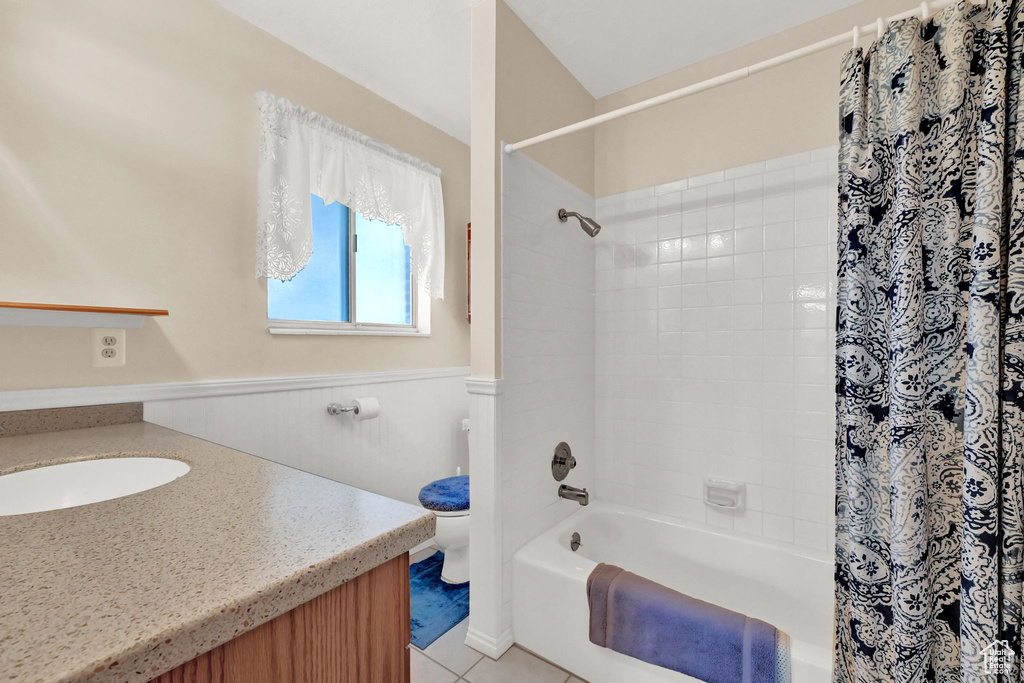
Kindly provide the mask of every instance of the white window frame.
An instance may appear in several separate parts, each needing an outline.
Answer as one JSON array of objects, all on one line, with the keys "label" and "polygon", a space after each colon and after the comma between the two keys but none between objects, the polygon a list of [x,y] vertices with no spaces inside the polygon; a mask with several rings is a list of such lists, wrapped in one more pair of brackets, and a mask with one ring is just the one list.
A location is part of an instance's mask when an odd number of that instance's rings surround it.
[{"label": "white window frame", "polygon": [[[347,321],[320,321],[275,319],[267,318],[268,330],[271,334],[298,335],[353,335],[430,337],[430,297],[423,287],[418,284],[415,272],[410,271],[410,291],[411,324],[364,323]],[[356,271],[358,259],[357,255],[356,212],[347,206],[349,213],[349,242],[348,246],[349,264],[348,302],[350,319],[356,319]]]}]

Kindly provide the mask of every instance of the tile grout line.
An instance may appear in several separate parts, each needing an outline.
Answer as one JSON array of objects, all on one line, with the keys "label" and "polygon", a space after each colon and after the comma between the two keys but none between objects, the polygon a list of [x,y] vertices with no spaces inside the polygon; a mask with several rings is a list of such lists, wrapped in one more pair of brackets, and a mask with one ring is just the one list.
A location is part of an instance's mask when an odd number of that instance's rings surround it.
[{"label": "tile grout line", "polygon": [[[457,677],[453,683],[472,683],[465,677],[487,657],[481,653],[473,651],[478,655],[478,659],[461,675],[454,671],[438,660],[432,657],[425,651],[410,643],[410,647],[418,652],[430,661],[436,664],[449,673]],[[540,657],[529,651],[519,648],[523,652],[533,658],[546,663],[566,673],[566,677],[562,683],[567,683],[576,675],[559,666]]]},{"label": "tile grout line", "polygon": [[465,683],[472,683],[467,679],[465,678],[474,668],[482,662],[485,656],[481,654],[480,658],[464,673],[456,683],[459,683],[459,681],[465,681]]},{"label": "tile grout line", "polygon": [[459,678],[455,683],[464,678],[462,677],[475,667],[483,658],[485,656],[479,653],[479,657],[464,674],[459,674],[448,667],[438,660],[433,658],[423,650],[420,649],[413,645],[412,647],[416,648],[421,654],[429,660],[440,666],[454,675],[455,675]]},{"label": "tile grout line", "polygon": [[[479,658],[464,674],[460,675],[455,672],[437,660],[432,658],[423,651],[416,648],[419,652],[429,660],[440,666],[445,670],[452,674],[458,676],[454,683],[472,683],[465,676],[469,674],[485,657],[481,653]],[[571,672],[566,672],[566,677],[562,683],[567,683],[576,675]],[[547,663],[547,661],[528,652],[526,652],[536,659]]]}]

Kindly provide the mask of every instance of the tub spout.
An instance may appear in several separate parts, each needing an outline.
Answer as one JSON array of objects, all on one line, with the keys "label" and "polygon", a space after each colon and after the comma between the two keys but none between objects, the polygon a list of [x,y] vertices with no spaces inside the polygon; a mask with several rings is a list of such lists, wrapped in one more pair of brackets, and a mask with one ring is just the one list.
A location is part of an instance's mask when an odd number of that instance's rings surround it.
[{"label": "tub spout", "polygon": [[558,493],[559,497],[577,502],[582,506],[588,505],[589,501],[589,494],[585,488],[581,489],[562,484],[559,488]]}]

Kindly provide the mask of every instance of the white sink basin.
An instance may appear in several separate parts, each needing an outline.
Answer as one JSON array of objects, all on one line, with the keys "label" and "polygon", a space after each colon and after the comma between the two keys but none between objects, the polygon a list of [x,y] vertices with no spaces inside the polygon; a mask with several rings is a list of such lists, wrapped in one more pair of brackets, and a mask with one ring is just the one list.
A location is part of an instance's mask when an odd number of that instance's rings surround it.
[{"label": "white sink basin", "polygon": [[36,468],[0,476],[0,517],[68,508],[119,498],[155,488],[181,477],[190,470],[190,466],[183,461],[157,457],[126,457],[88,460]]}]

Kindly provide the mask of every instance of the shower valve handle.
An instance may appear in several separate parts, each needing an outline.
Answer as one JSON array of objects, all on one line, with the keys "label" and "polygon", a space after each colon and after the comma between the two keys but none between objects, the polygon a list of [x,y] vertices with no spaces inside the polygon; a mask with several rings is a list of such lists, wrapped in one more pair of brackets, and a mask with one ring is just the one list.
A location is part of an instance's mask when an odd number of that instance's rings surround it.
[{"label": "shower valve handle", "polygon": [[555,463],[561,467],[575,468],[576,464],[576,460],[572,455],[566,456],[560,456],[556,455],[553,459],[554,463]]},{"label": "shower valve handle", "polygon": [[565,479],[568,474],[569,470],[575,468],[576,464],[576,460],[571,453],[571,449],[566,442],[560,442],[555,449],[551,464],[552,474],[556,481],[561,481]]}]

